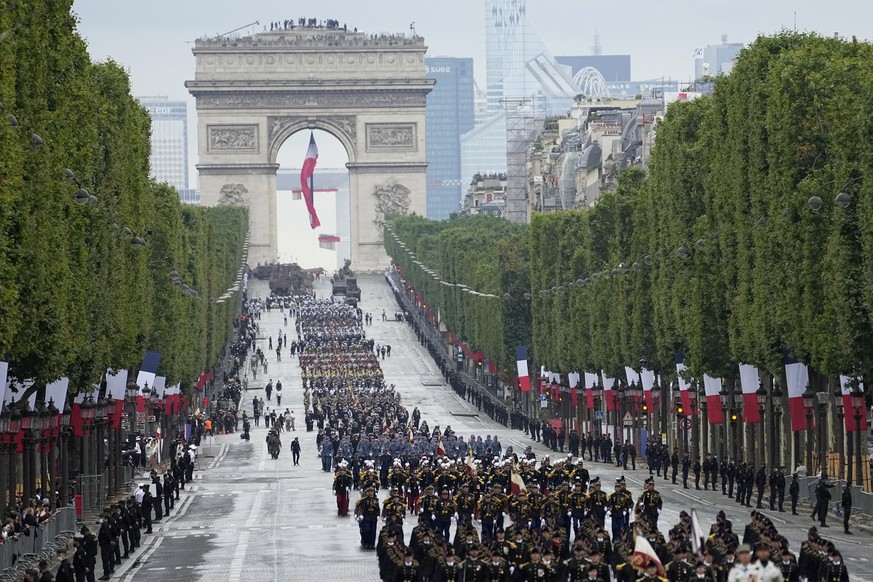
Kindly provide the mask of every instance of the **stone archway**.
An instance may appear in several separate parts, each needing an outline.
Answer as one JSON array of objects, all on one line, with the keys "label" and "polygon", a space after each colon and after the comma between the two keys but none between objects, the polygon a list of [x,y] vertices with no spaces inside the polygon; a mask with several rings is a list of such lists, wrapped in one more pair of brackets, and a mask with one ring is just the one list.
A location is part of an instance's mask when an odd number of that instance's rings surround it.
[{"label": "stone archway", "polygon": [[242,204],[249,206],[253,230],[249,254],[251,264],[275,261],[278,253],[276,202],[277,153],[286,139],[298,131],[318,128],[334,135],[347,148],[349,173],[352,263],[357,271],[376,271],[389,264],[382,246],[382,227],[385,215],[393,212],[426,214],[425,102],[434,82],[425,76],[424,55],[427,49],[422,38],[399,35],[370,35],[338,29],[295,28],[234,39],[203,39],[195,41],[196,75],[186,86],[197,101],[200,199],[203,205]]}]

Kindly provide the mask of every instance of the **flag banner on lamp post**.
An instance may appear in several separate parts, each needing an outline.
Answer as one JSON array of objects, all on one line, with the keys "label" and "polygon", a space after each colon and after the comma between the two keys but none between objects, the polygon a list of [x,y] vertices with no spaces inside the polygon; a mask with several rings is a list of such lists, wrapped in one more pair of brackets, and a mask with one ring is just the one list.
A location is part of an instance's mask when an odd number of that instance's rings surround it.
[{"label": "flag banner on lamp post", "polygon": [[594,409],[594,388],[597,384],[597,374],[586,372],[584,373],[586,401],[586,405],[588,409]]},{"label": "flag banner on lamp post", "polygon": [[516,346],[517,367],[517,371],[520,389],[523,393],[527,393],[531,391],[531,384],[528,367],[528,363],[527,346]]},{"label": "flag banner on lamp post", "polygon": [[143,390],[146,386],[153,387],[161,356],[161,353],[149,351],[145,355],[138,374],[136,382],[139,388],[139,392],[136,399],[137,413],[145,413],[145,400]]},{"label": "flag banner on lamp post", "polygon": [[707,413],[710,424],[720,424],[724,423],[723,409],[720,397],[722,378],[713,378],[704,374],[704,388],[706,396],[707,406]]},{"label": "flag banner on lamp post", "polygon": [[612,389],[616,379],[610,378],[606,375],[605,371],[601,371],[603,381],[604,391],[604,397],[607,411],[615,411],[615,404],[612,392],[614,391]]},{"label": "flag banner on lamp post", "polygon": [[[855,419],[855,411],[852,405],[850,378],[847,376],[840,376],[840,380],[841,392],[843,400],[844,418],[845,428],[846,432],[853,432],[857,430]],[[868,430],[866,403],[860,410],[860,430],[864,431]],[[863,383],[859,383],[859,388],[863,391]]]},{"label": "flag banner on lamp post", "polygon": [[625,370],[627,385],[629,386],[637,381],[638,375],[636,371],[631,367],[625,365]]},{"label": "flag banner on lamp post", "polygon": [[568,374],[568,381],[570,386],[570,390],[571,402],[574,408],[578,406],[578,385],[580,381],[581,376],[577,371],[572,373]]},{"label": "flag banner on lamp post", "polygon": [[691,412],[691,399],[689,391],[690,385],[688,381],[683,376],[683,374],[687,369],[684,363],[685,356],[681,353],[675,355],[677,378],[682,406],[685,416],[689,416]]},{"label": "flag banner on lamp post", "polygon": [[752,424],[761,422],[757,398],[757,392],[759,388],[759,373],[757,368],[751,365],[741,364],[739,366],[740,379],[743,397],[743,404],[744,420],[748,423]]},{"label": "flag banner on lamp post", "polygon": [[124,408],[124,403],[128,374],[127,370],[120,370],[117,372],[107,368],[106,375],[106,396],[111,396],[114,402],[114,410],[111,412],[112,416],[112,429],[119,429]]},{"label": "flag banner on lamp post", "polygon": [[69,387],[69,379],[65,377],[57,380],[46,385],[46,390],[45,401],[47,406],[50,401],[55,406],[60,413],[62,413],[65,405],[67,392]]},{"label": "flag banner on lamp post", "polygon": [[6,402],[7,383],[8,371],[8,362],[0,361],[0,413],[2,413],[4,407]]},{"label": "flag banner on lamp post", "polygon": [[799,362],[792,357],[786,355],[784,360],[785,367],[791,424],[792,431],[797,431],[811,429],[812,427],[808,425],[806,411],[803,401],[803,394],[806,390],[809,379],[807,366]]}]

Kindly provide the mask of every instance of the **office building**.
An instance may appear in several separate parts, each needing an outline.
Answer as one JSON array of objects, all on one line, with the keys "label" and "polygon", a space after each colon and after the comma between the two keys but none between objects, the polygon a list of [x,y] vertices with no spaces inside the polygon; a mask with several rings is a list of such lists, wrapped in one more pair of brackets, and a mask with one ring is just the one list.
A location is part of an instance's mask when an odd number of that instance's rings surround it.
[{"label": "office building", "polygon": [[427,218],[442,221],[460,210],[464,182],[461,172],[461,136],[474,127],[474,103],[473,60],[469,58],[434,57],[425,59],[428,77],[435,79],[437,83],[427,98],[426,115],[427,183]]},{"label": "office building", "polygon": [[[140,97],[139,101],[149,114],[152,120],[151,141],[150,174],[157,183],[167,183],[181,193],[185,190],[189,190],[188,171],[188,146],[187,103],[183,101],[171,101],[166,97]],[[194,197],[189,194],[189,199]]]},{"label": "office building", "polygon": [[705,77],[712,77],[730,73],[737,58],[740,52],[745,46],[741,43],[728,43],[727,35],[722,35],[720,44],[714,45],[709,45],[696,51],[694,57],[694,79],[699,80]]}]

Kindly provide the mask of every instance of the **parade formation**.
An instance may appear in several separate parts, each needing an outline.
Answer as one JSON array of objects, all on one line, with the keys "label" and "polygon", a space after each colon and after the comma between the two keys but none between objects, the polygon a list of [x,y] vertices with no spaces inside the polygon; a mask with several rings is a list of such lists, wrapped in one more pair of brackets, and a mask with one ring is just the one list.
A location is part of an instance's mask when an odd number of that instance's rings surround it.
[{"label": "parade formation", "polygon": [[[521,451],[503,445],[496,435],[459,435],[449,426],[430,426],[417,406],[410,410],[395,387],[384,378],[379,359],[387,357],[365,333],[369,316],[359,308],[309,295],[286,305],[297,335],[288,347],[300,366],[303,396],[307,431],[317,431],[318,452],[323,470],[332,472],[337,517],[357,520],[362,550],[374,550],[381,580],[402,582],[575,580],[652,580],[721,582],[772,581],[842,582],[850,579],[838,549],[813,527],[800,548],[792,548],[769,517],[753,509],[746,524],[734,526],[721,511],[715,523],[703,530],[695,511],[681,511],[679,523],[668,524],[660,518],[664,503],[654,474],[647,478],[642,491],[631,491],[624,475],[607,484],[598,476],[600,462],[632,470],[637,461],[623,445],[614,448],[601,437],[569,435],[569,452],[537,457],[530,446]],[[718,488],[747,507],[764,471],[707,458],[702,461],[679,460],[668,451],[650,447],[648,470],[677,484],[677,474],[686,488],[691,473],[695,487]],[[777,470],[770,476],[770,507],[782,509],[784,499],[775,493],[786,476]],[[266,442],[276,448],[280,432],[275,423]],[[550,448],[558,449],[557,438],[549,439]],[[829,484],[825,477],[820,488],[826,492]],[[589,461],[577,455],[589,451]],[[528,429],[531,439],[541,436]]]}]

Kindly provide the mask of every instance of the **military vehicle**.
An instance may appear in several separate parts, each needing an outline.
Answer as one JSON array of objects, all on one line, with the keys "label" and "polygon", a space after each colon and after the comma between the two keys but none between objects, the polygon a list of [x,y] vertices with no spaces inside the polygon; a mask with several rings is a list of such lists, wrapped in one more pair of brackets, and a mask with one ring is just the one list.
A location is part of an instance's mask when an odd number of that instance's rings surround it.
[{"label": "military vehicle", "polygon": [[278,264],[269,281],[270,291],[279,296],[302,295],[308,294],[312,292],[314,277],[311,273],[304,271],[298,264]]}]

